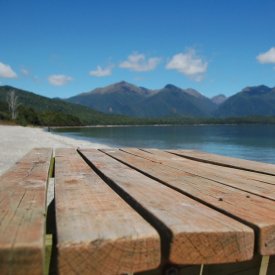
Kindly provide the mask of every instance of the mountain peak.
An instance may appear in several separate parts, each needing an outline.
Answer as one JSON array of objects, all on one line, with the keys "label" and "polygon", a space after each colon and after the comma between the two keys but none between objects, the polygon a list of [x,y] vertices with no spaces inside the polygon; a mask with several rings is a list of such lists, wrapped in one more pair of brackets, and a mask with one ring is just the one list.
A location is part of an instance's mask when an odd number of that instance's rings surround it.
[{"label": "mountain peak", "polygon": [[105,87],[97,88],[88,93],[84,93],[87,94],[91,94],[89,93],[96,94],[104,94],[123,93],[142,93],[143,90],[136,86],[132,84],[125,81],[121,81],[113,84],[111,84]]},{"label": "mountain peak", "polygon": [[112,87],[112,85],[117,86],[134,86],[134,85],[129,83],[125,81],[122,81],[115,83],[111,85]]},{"label": "mountain peak", "polygon": [[165,85],[164,89],[178,89],[180,88],[172,84],[168,84],[166,85]]},{"label": "mountain peak", "polygon": [[189,88],[185,89],[182,89],[172,84],[168,84],[163,88],[166,90],[180,91],[183,92],[187,93],[187,94],[198,98],[203,97],[204,97],[203,95],[194,89]]},{"label": "mountain peak", "polygon": [[269,87],[264,85],[260,85],[258,86],[248,87],[244,88],[241,92],[255,94],[262,94],[269,93],[272,89]]},{"label": "mountain peak", "polygon": [[[112,99],[116,100],[120,106],[121,104],[127,106],[122,102],[128,102],[127,98],[131,98],[131,99],[135,98],[140,100],[156,93],[155,91],[134,85],[125,81],[121,81],[109,85],[104,87],[100,87],[88,92],[77,95],[68,99],[71,102],[76,102],[91,107],[95,107],[90,103],[85,101],[90,101],[90,97],[96,96],[100,101],[99,97],[100,98],[106,103],[102,102],[100,104],[105,106],[105,108],[110,107],[106,106],[108,101],[112,101]],[[109,99],[105,99],[103,100],[104,96],[108,97]],[[122,106],[119,107],[122,108]],[[108,104],[111,105],[113,104]]]},{"label": "mountain peak", "polygon": [[123,80],[119,82],[116,83],[119,84],[124,85],[125,84],[129,84],[129,83]]},{"label": "mountain peak", "polygon": [[237,93],[230,97],[221,105],[219,107],[215,115],[222,117],[233,117],[256,116],[275,116],[275,92],[273,93],[274,90],[264,85],[258,85],[260,86],[248,87],[244,88],[242,91]]},{"label": "mountain peak", "polygon": [[218,94],[220,95],[217,95],[211,98],[211,101],[216,104],[219,105],[226,101],[227,97],[223,94]]}]

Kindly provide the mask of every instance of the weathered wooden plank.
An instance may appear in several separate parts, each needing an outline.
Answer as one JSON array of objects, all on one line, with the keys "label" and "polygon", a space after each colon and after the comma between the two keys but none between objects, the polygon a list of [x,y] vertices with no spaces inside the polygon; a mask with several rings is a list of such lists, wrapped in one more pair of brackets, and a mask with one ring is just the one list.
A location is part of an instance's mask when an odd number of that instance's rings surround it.
[{"label": "weathered wooden plank", "polygon": [[[239,170],[232,168],[218,166],[210,164],[203,163],[196,161],[180,157],[176,155],[170,153],[155,149],[150,149],[143,151],[136,149],[128,149],[127,152],[138,155],[163,164],[179,169],[187,173],[218,182],[222,184],[230,186],[254,194],[273,200],[275,200],[275,177],[258,174],[247,171]],[[273,178],[272,179],[273,184],[266,183],[264,180],[265,177]],[[253,175],[258,175],[264,179],[253,179]]]},{"label": "weathered wooden plank", "polygon": [[[170,235],[169,239],[165,239],[170,247],[169,259],[172,263],[183,264],[217,263],[241,261],[251,258],[253,254],[254,242],[254,237],[253,230],[234,220],[176,191],[149,178],[119,162],[103,153],[92,149],[81,149],[80,151],[93,168],[126,198],[137,211],[142,211],[150,221],[157,220],[155,224],[159,228],[165,228],[165,233]],[[111,153],[114,151],[107,151]]]},{"label": "weathered wooden plank", "polygon": [[[259,181],[263,183],[268,183],[274,185],[275,185],[274,176],[275,175],[271,175],[252,171],[248,168],[247,170],[238,168],[232,168],[228,166],[216,165],[212,163],[207,163],[207,162],[189,158],[181,155],[182,150],[176,151],[169,150],[166,152],[169,152],[175,156],[175,155],[181,157],[183,162],[184,160],[195,163],[204,167],[211,167],[211,169],[215,169],[219,171],[223,171],[223,173],[227,174],[236,175],[241,177],[244,179],[252,180],[255,181],[255,180]],[[264,163],[260,163],[261,166]],[[249,162],[250,164],[250,161],[246,161]]]},{"label": "weathered wooden plank", "polygon": [[56,214],[58,249],[59,256],[58,261],[60,274],[120,274],[152,269],[157,267],[160,263],[160,239],[156,230],[149,224],[108,186],[84,161],[74,149],[59,149],[56,151],[55,180],[55,192]]},{"label": "weathered wooden plank", "polygon": [[[268,183],[274,185],[275,185],[274,177],[275,176],[262,173],[254,172],[252,171],[235,168],[233,168],[226,166],[217,165],[209,163],[202,161],[196,160],[182,156],[180,152],[182,152],[181,150],[175,151],[171,150],[167,150],[166,152],[168,152],[172,155],[171,158],[176,160],[177,156],[180,157],[182,162],[189,162],[194,164],[199,165],[202,167],[207,167],[213,170],[223,171],[224,172],[219,174],[233,175],[231,174],[242,177],[244,179],[256,181],[260,181],[262,183]],[[154,149],[146,149],[142,151],[145,151],[153,153],[156,151],[160,151],[160,150]],[[161,151],[164,155],[165,151]],[[169,155],[164,156],[167,158],[168,156]],[[262,162],[261,165],[263,164]]]},{"label": "weathered wooden plank", "polygon": [[0,177],[0,274],[43,274],[44,270],[45,236],[46,205],[47,183],[49,170],[52,153],[52,149],[42,148],[33,150],[24,157],[13,167]]},{"label": "weathered wooden plank", "polygon": [[[275,254],[275,204],[273,201],[227,186],[220,184],[216,182],[193,175],[172,167],[172,164],[168,166],[161,163],[162,161],[156,162],[154,156],[148,153],[146,156],[147,158],[152,157],[153,161],[121,151],[103,150],[108,154],[122,161],[155,179],[206,204],[250,225],[251,225],[259,231],[257,242],[257,250],[263,255],[270,255]],[[128,150],[130,152],[134,151]]]},{"label": "weathered wooden plank", "polygon": [[240,178],[245,182],[255,181],[260,183],[261,184],[265,183],[270,185],[266,186],[275,185],[275,177],[270,175],[263,174],[255,172],[247,171],[234,168],[227,167],[215,165],[207,163],[197,161],[182,157],[181,156],[181,161],[185,161],[193,164],[195,163],[200,167],[202,167],[210,171],[216,171],[220,172],[219,175],[228,177],[233,176],[236,178]]},{"label": "weathered wooden plank", "polygon": [[253,161],[235,158],[223,156],[215,154],[212,154],[204,152],[192,150],[167,150],[170,152],[175,153],[188,158],[199,161],[213,164],[223,166],[235,168],[250,171],[272,175],[274,176],[275,174],[275,166],[274,164],[264,163]]}]

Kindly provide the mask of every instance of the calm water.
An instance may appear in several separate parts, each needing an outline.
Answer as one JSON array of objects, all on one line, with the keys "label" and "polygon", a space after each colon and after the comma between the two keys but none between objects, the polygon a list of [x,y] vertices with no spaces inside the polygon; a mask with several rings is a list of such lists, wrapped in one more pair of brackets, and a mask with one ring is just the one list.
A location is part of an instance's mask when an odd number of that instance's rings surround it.
[{"label": "calm water", "polygon": [[172,149],[193,149],[258,161],[273,163],[275,164],[275,125],[197,125],[195,126],[145,126],[131,127],[105,127],[83,128],[77,128],[55,129],[55,132],[62,135],[89,140],[93,142],[100,143],[110,146],[117,147],[128,147]]}]

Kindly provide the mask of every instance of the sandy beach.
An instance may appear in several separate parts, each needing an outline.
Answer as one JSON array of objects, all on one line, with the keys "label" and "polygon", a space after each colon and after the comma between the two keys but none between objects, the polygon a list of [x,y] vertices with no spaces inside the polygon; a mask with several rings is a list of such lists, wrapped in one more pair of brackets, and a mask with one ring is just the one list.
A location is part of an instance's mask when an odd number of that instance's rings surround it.
[{"label": "sandy beach", "polygon": [[98,144],[90,142],[83,140],[78,140],[67,137],[62,136],[46,131],[42,128],[37,128],[16,126],[12,126],[0,125],[0,174],[2,174],[7,170],[18,160],[22,157],[29,151],[33,148],[38,147],[50,147],[54,148],[61,147],[71,147],[75,148],[79,147],[102,148],[107,148],[108,146],[102,144]]}]

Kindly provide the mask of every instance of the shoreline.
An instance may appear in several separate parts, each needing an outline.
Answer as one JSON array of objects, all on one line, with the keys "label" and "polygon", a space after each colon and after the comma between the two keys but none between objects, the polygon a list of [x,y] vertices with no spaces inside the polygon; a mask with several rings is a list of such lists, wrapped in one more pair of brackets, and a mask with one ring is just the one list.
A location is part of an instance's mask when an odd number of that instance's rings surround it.
[{"label": "shoreline", "polygon": [[8,125],[0,125],[0,175],[2,174],[15,164],[15,163],[33,148],[38,147],[50,147],[54,149],[59,147],[72,148],[82,147],[97,148],[111,148],[105,144],[95,143],[82,139],[76,139],[69,137],[59,135],[53,132],[49,132],[43,127],[27,127]]},{"label": "shoreline", "polygon": [[[214,126],[231,125],[235,126],[236,125],[274,125],[274,123],[267,122],[265,123],[260,123],[254,122],[248,123],[250,122],[245,122],[243,123],[198,123],[174,124],[127,124],[123,124],[119,125],[115,124],[114,125],[110,124],[106,125],[104,124],[79,126],[50,126],[49,128],[52,129],[58,129],[77,128],[115,128],[122,127],[120,128],[126,127],[124,128],[131,127],[157,127],[164,126],[162,127],[179,126]],[[46,130],[48,127],[43,127],[40,127]]]}]

